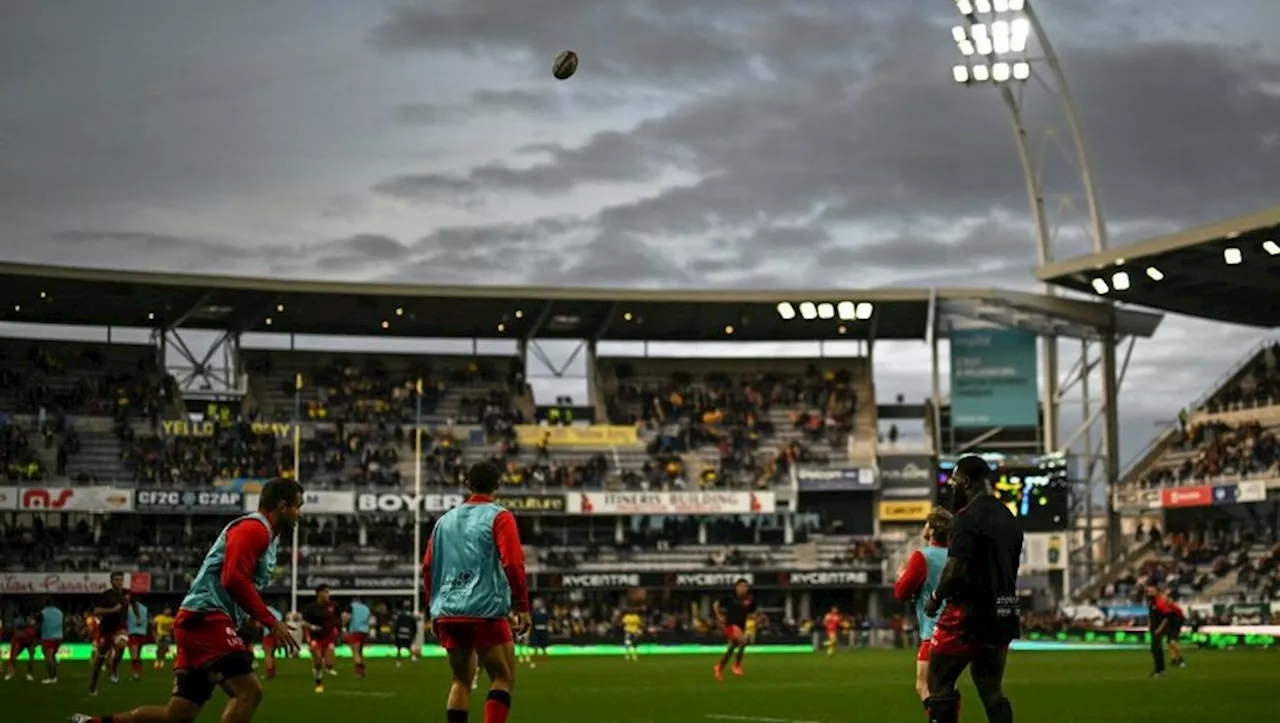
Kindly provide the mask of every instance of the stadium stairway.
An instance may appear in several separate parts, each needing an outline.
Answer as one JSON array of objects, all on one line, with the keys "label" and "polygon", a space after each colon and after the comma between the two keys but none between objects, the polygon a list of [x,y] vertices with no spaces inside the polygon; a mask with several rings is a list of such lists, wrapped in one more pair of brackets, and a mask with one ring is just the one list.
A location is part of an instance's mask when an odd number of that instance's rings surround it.
[{"label": "stadium stairway", "polygon": [[1092,600],[1098,598],[1106,587],[1116,581],[1125,572],[1139,568],[1147,562],[1157,560],[1160,556],[1160,550],[1149,540],[1129,548],[1120,558],[1109,565],[1097,576],[1079,589],[1072,592],[1076,601]]}]

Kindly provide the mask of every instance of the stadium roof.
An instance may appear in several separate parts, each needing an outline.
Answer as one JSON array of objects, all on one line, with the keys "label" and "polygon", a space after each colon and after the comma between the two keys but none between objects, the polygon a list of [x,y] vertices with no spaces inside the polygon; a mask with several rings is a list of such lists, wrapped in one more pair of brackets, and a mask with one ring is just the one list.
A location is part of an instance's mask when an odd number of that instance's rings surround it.
[{"label": "stadium roof", "polygon": [[1040,267],[1035,273],[1042,281],[1091,294],[1106,295],[1119,301],[1210,319],[1269,328],[1280,326],[1280,304],[1275,302],[1280,285],[1280,205],[1270,209],[1183,232]]},{"label": "stadium roof", "polygon": [[[0,321],[98,326],[207,329],[249,332],[437,338],[547,338],[649,341],[799,341],[869,339],[924,340],[932,312],[939,321],[966,319],[1071,336],[1092,336],[1113,321],[1119,335],[1151,336],[1162,319],[1158,314],[1118,310],[1113,320],[1108,304],[989,289],[759,290],[670,290],[449,286],[309,281],[110,270],[0,263]],[[795,318],[785,319],[778,306],[789,302]],[[819,318],[805,320],[805,312],[821,311]]]}]

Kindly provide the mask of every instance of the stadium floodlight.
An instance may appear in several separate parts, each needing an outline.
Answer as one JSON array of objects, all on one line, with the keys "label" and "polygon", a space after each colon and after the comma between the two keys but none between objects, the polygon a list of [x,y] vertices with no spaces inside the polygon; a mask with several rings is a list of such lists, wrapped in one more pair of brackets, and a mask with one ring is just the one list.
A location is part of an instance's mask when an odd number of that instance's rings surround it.
[{"label": "stadium floodlight", "polygon": [[858,320],[867,320],[871,318],[873,314],[874,308],[872,304],[868,302],[861,302],[856,305],[855,315]]},{"label": "stadium floodlight", "polygon": [[1262,247],[1269,255],[1274,256],[1280,255],[1280,244],[1273,240],[1268,240],[1263,242]]},{"label": "stadium floodlight", "polygon": [[842,301],[837,306],[837,313],[839,318],[844,321],[856,320],[856,305],[850,301]]},{"label": "stadium floodlight", "polygon": [[1163,273],[1156,267],[1146,267],[1146,275],[1152,280],[1157,282],[1162,281],[1165,277]]},{"label": "stadium floodlight", "polygon": [[1130,278],[1128,273],[1124,271],[1119,271],[1112,275],[1112,287],[1117,291],[1124,291],[1130,289]]},{"label": "stadium floodlight", "polygon": [[1096,293],[1101,294],[1107,294],[1110,290],[1105,280],[1101,278],[1094,278],[1091,284]]},{"label": "stadium floodlight", "polygon": [[1227,265],[1238,265],[1242,263],[1243,259],[1241,249],[1234,247],[1229,247],[1224,250],[1224,260]]},{"label": "stadium floodlight", "polygon": [[819,304],[817,309],[819,318],[825,320],[835,319],[836,311],[834,305],[828,302],[824,302]]},{"label": "stadium floodlight", "polygon": [[776,308],[779,315],[783,320],[793,320],[797,315],[796,308],[789,302],[780,302]]},{"label": "stadium floodlight", "polygon": [[1030,20],[1022,14],[1026,4],[1012,0],[982,1],[957,0],[957,8],[965,18],[965,24],[952,28],[951,35],[960,53],[966,60],[974,58],[976,62],[966,62],[964,73],[957,67],[953,68],[953,78],[959,84],[980,83],[990,81],[996,84],[1030,80],[1031,68],[1025,57],[1034,28]]},{"label": "stadium floodlight", "polygon": [[806,320],[813,320],[817,318],[818,314],[816,306],[813,302],[806,302],[808,301],[800,303],[799,310],[802,317]]}]

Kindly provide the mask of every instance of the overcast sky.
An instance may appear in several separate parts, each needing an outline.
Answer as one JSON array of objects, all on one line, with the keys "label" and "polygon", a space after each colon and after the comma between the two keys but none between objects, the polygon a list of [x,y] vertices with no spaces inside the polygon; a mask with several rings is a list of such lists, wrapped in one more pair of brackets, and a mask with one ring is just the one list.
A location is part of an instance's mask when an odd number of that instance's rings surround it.
[{"label": "overcast sky", "polygon": [[[282,0],[61,2],[8,0],[0,30],[0,258],[81,265],[320,278],[446,283],[675,287],[849,287],[949,284],[1032,288],[1033,245],[1025,195],[1006,115],[993,91],[954,85],[950,1],[708,0],[439,0],[411,3]],[[1046,0],[1038,5],[1080,106],[1114,244],[1268,207],[1280,198],[1280,53],[1273,37],[1280,15],[1276,0]],[[1125,446],[1135,452],[1150,438],[1153,423],[1197,395],[1264,334],[1255,330],[1169,318],[1155,340],[1138,345],[1123,402]],[[928,354],[922,344],[878,347],[879,388],[920,398],[928,393]],[[581,53],[582,69],[567,83],[550,78],[550,61],[566,47]]]}]

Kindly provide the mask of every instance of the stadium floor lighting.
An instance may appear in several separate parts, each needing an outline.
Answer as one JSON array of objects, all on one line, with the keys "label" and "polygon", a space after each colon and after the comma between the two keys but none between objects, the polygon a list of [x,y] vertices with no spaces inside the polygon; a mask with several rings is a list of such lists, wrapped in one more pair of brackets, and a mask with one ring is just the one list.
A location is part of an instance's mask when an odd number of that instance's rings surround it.
[{"label": "stadium floor lighting", "polygon": [[873,305],[869,302],[862,302],[856,305],[855,315],[857,320],[867,320],[872,317],[874,310]]},{"label": "stadium floor lighting", "polygon": [[792,304],[788,302],[782,302],[778,304],[776,308],[779,315],[783,320],[793,320],[797,315],[796,310]]},{"label": "stadium floor lighting", "polygon": [[1243,259],[1241,249],[1234,247],[1229,247],[1224,250],[1224,260],[1227,265],[1238,265],[1242,263]]},{"label": "stadium floor lighting", "polygon": [[1280,255],[1280,244],[1273,240],[1268,240],[1263,242],[1262,247],[1269,255],[1273,256]]},{"label": "stadium floor lighting", "polygon": [[856,320],[856,305],[850,301],[842,301],[837,306],[837,314],[839,318],[844,321]]},{"label": "stadium floor lighting", "polygon": [[828,302],[823,302],[818,305],[818,315],[820,319],[827,320],[835,318],[836,312],[834,305]]},{"label": "stadium floor lighting", "polygon": [[1095,278],[1092,282],[1093,289],[1100,295],[1107,294],[1110,290],[1105,280],[1101,278]]},{"label": "stadium floor lighting", "polygon": [[806,320],[815,320],[818,316],[817,306],[812,302],[802,302],[799,307],[801,316]]},{"label": "stadium floor lighting", "polygon": [[1156,267],[1146,267],[1146,274],[1151,280],[1159,282],[1165,278],[1164,274]]},{"label": "stadium floor lighting", "polygon": [[1112,275],[1112,285],[1115,290],[1120,291],[1124,291],[1130,289],[1130,278],[1128,273],[1123,270]]}]

